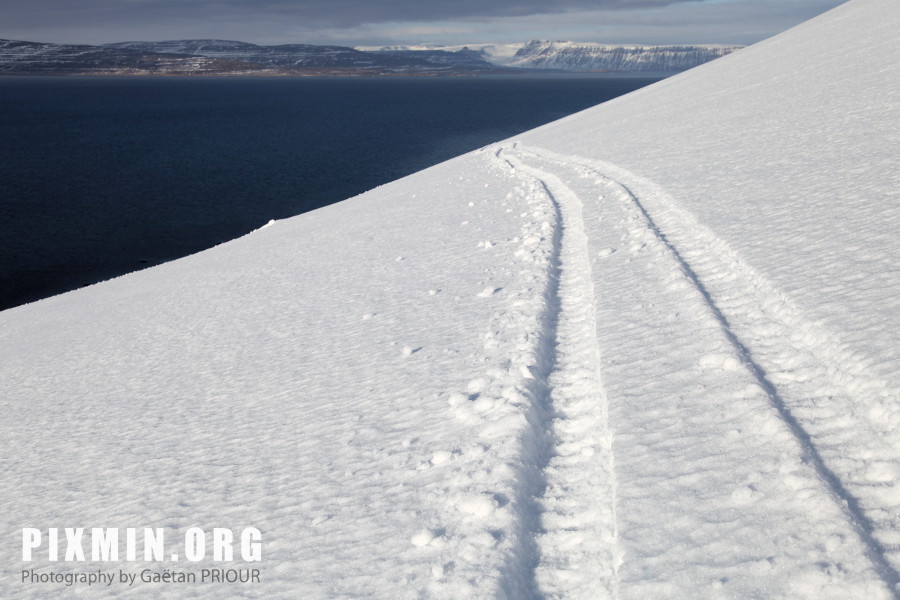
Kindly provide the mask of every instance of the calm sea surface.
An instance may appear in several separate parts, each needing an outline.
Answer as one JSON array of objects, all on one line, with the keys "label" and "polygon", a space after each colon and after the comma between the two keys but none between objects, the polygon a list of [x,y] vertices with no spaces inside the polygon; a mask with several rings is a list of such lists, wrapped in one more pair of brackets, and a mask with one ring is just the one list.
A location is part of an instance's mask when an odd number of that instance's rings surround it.
[{"label": "calm sea surface", "polygon": [[505,138],[652,83],[659,78],[605,77],[347,78],[0,78],[0,310],[196,252],[250,231],[273,219],[285,218],[341,200],[462,153]]}]

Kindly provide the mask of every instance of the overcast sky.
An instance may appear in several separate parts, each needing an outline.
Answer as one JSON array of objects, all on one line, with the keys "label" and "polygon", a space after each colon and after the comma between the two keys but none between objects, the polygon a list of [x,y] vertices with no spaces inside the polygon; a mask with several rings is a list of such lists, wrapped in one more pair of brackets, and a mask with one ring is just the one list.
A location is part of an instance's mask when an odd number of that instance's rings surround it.
[{"label": "overcast sky", "polygon": [[440,44],[525,42],[533,38],[590,42],[663,44],[682,43],[752,43],[775,34],[838,5],[845,0],[0,0],[0,38],[21,40],[89,44],[123,41],[152,41],[195,38],[231,39],[264,44],[295,43],[357,45],[436,43]]}]

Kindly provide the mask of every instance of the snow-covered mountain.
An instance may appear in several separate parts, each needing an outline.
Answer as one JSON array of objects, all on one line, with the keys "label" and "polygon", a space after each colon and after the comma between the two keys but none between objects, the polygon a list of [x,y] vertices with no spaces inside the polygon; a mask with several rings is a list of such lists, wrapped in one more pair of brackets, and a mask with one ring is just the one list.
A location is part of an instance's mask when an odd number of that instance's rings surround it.
[{"label": "snow-covered mountain", "polygon": [[378,46],[355,46],[357,50],[369,52],[400,52],[413,54],[422,53],[426,55],[432,53],[445,53],[454,54],[465,53],[469,54],[474,53],[490,65],[505,67],[513,58],[516,52],[522,48],[522,43],[503,44],[485,43],[477,44],[452,45],[432,44],[408,45]]},{"label": "snow-covered mountain", "polygon": [[[97,597],[423,598],[456,599],[762,598],[875,600],[897,598],[900,581],[900,201],[899,3],[894,0],[852,0],[832,11],[764,42],[591,109],[444,163],[327,208],[276,223],[197,255],[0,313],[0,432],[5,446],[0,473],[0,597],[43,598],[71,577],[77,593]],[[259,571],[248,584],[203,583],[204,573],[225,568]],[[164,533],[164,551],[141,553],[144,527]],[[120,562],[102,562],[110,530],[119,531]],[[111,572],[116,580],[89,588],[76,577]],[[262,555],[238,541],[250,527]],[[137,528],[137,555],[125,560],[127,542]]]},{"label": "snow-covered mountain", "polygon": [[370,67],[376,62],[367,54],[348,47],[295,44],[264,46],[237,41],[206,39],[204,40],[180,40],[156,42],[126,42],[106,44],[105,47],[136,50],[148,52],[172,54],[181,54],[238,60],[277,67]]},{"label": "snow-covered mountain", "polygon": [[674,72],[685,70],[732,52],[737,46],[606,46],[595,44],[532,41],[527,44],[481,44],[470,46],[429,46],[351,47],[296,44],[264,46],[238,41],[207,39],[191,39],[154,42],[124,42],[93,46],[83,46],[0,40],[0,72],[17,73],[127,73],[131,72],[186,73],[249,73],[259,72],[286,73],[293,69],[330,69],[357,72],[477,72],[518,69],[545,69],[569,71]]},{"label": "snow-covered mountain", "polygon": [[11,74],[136,74],[145,73],[182,74],[254,73],[264,70],[262,66],[228,59],[193,56],[187,53],[160,54],[138,48],[126,48],[57,44],[7,40],[0,40],[0,73]]},{"label": "snow-covered mountain", "polygon": [[509,68],[551,70],[579,72],[640,72],[671,73],[683,71],[731,53],[743,47],[732,45],[679,45],[661,46],[639,45],[611,45],[562,41],[534,40],[524,44],[473,44],[462,46],[425,45],[413,46],[358,46],[357,50],[412,56],[425,56],[438,53],[465,53],[495,66]]},{"label": "snow-covered mountain", "polygon": [[438,49],[394,47],[386,47],[367,51],[371,54],[382,57],[391,57],[401,60],[411,60],[418,61],[423,60],[430,64],[486,70],[496,70],[494,65],[488,61],[482,52],[465,47],[451,50],[442,48]]},{"label": "snow-covered mountain", "polygon": [[160,53],[172,53],[238,60],[274,67],[336,67],[341,68],[415,70],[442,68],[447,69],[495,70],[495,66],[485,60],[481,53],[464,47],[451,49],[443,48],[407,47],[361,48],[296,44],[260,46],[243,42],[220,40],[179,40],[162,42],[125,42],[105,45],[106,47],[123,48]]},{"label": "snow-covered mountain", "polygon": [[606,45],[600,44],[534,40],[521,47],[512,58],[502,63],[507,66],[536,69],[552,69],[570,71],[655,72],[673,72],[684,71],[736,51],[743,46],[705,45],[653,46],[641,45]]},{"label": "snow-covered mountain", "polygon": [[237,41],[219,40],[183,40],[156,42],[125,42],[94,46],[88,46],[0,40],[0,73],[21,74],[134,74],[138,73],[175,74],[303,74],[348,75],[390,73],[452,74],[462,72],[496,71],[497,67],[483,60],[478,53],[462,49],[454,52],[440,50],[411,52],[401,51],[366,52],[347,47],[297,44],[262,46]]}]

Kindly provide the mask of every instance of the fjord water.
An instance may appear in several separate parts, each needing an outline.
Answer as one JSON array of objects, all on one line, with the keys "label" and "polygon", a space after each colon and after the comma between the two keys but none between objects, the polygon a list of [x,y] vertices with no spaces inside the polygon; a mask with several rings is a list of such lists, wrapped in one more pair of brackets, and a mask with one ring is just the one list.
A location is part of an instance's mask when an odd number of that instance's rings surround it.
[{"label": "fjord water", "polygon": [[658,80],[645,77],[541,77],[411,78],[0,78],[0,310],[196,252],[247,233],[273,219],[285,218],[336,202],[465,152],[613,98]]}]

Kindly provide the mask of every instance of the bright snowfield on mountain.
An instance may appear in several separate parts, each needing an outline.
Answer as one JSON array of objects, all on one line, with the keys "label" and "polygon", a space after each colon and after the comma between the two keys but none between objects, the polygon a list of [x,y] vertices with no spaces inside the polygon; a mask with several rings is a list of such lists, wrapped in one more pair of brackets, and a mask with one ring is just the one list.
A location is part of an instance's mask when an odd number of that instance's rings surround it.
[{"label": "bright snowfield on mountain", "polygon": [[[23,581],[22,570],[44,573],[197,573],[203,568],[259,568],[259,583],[74,583],[81,597],[191,598],[690,599],[700,598],[871,599],[900,597],[900,265],[900,164],[900,4],[893,0],[854,0],[784,34],[648,88],[313,213],[280,222],[198,255],[0,314],[3,468],[0,477],[4,598],[54,598],[64,584]],[[262,561],[214,562],[210,546],[201,562],[185,561],[184,536],[189,527],[230,529],[259,528]],[[125,562],[125,529],[163,528],[166,554],[160,562]],[[91,562],[93,528],[120,528],[120,562]],[[64,527],[84,527],[85,562],[65,561]],[[22,527],[43,531],[30,563],[22,560]],[[60,528],[59,562],[49,561],[48,528]]]}]

